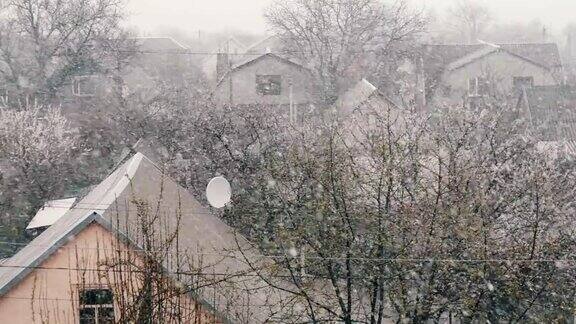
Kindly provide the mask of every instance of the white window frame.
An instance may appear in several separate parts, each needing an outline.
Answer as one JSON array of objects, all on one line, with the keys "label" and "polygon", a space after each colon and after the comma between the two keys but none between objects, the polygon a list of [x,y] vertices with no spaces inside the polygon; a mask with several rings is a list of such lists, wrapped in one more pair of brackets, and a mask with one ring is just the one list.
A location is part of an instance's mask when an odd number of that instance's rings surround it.
[{"label": "white window frame", "polygon": [[[114,294],[112,289],[108,287],[104,286],[89,286],[87,287],[78,287],[78,316],[79,322],[81,321],[80,312],[85,309],[94,309],[94,324],[100,324],[101,322],[99,313],[101,309],[113,309],[114,322],[116,318],[116,310],[114,304]],[[80,296],[84,291],[88,291],[91,290],[109,290],[112,295],[112,304],[81,304],[81,300]]]},{"label": "white window frame", "polygon": [[[487,95],[489,93],[480,93],[480,88],[481,82],[478,81],[483,79],[486,84],[488,84],[488,79],[485,77],[479,76],[472,78],[468,79],[468,94],[469,96],[478,97]],[[473,90],[471,86],[472,81],[474,81],[474,85]]]}]

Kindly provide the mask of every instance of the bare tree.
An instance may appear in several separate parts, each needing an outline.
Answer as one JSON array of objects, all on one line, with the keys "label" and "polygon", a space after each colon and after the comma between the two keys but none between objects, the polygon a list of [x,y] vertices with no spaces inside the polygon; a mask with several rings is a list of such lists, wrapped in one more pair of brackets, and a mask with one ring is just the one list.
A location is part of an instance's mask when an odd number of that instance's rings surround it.
[{"label": "bare tree", "polygon": [[36,95],[51,99],[71,75],[90,72],[97,69],[99,60],[98,42],[116,34],[121,17],[122,1],[114,0],[51,1],[25,0],[9,1],[3,14],[7,17],[2,23],[0,37],[1,56],[6,68],[1,69],[3,77],[7,80],[15,92]]},{"label": "bare tree", "polygon": [[287,54],[304,62],[312,68],[317,79],[320,99],[329,104],[335,101],[345,83],[344,77],[348,74],[357,73],[362,61],[371,58],[370,53],[377,53],[378,56],[392,53],[397,44],[408,39],[423,28],[423,20],[420,14],[411,12],[405,1],[397,1],[387,6],[375,0],[292,0],[290,1],[275,1],[266,11],[265,16],[272,29],[283,38]]},{"label": "bare tree", "polygon": [[449,11],[450,17],[447,18],[449,23],[456,32],[461,33],[467,43],[476,43],[482,36],[493,19],[492,15],[488,8],[476,0],[457,0],[453,8]]}]

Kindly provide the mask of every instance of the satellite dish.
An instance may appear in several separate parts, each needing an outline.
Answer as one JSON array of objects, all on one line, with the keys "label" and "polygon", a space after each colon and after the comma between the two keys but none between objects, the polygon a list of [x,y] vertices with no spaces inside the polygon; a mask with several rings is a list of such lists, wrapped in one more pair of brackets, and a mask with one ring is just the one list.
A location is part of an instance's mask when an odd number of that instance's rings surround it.
[{"label": "satellite dish", "polygon": [[219,176],[211,179],[207,186],[206,191],[206,196],[208,201],[212,207],[217,208],[221,208],[230,202],[231,196],[231,187],[229,182],[223,177]]}]

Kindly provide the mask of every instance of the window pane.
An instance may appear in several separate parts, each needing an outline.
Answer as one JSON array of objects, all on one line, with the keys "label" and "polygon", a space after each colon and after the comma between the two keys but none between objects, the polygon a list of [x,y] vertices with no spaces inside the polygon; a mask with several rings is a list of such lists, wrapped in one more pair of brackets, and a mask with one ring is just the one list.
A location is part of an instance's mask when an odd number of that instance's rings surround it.
[{"label": "window pane", "polygon": [[478,86],[477,84],[478,90],[478,94],[480,95],[484,95],[488,94],[489,90],[489,86],[488,82],[486,78],[479,77],[477,80]]},{"label": "window pane", "polygon": [[257,75],[256,77],[257,89],[256,89],[259,94],[266,95],[281,95],[281,75]]},{"label": "window pane", "polygon": [[83,308],[81,309],[80,310],[80,324],[95,324],[96,322],[95,309],[93,308]]},{"label": "window pane", "polygon": [[81,305],[96,305],[109,304],[113,304],[113,296],[112,292],[108,289],[91,289],[85,290],[80,292],[80,301]]},{"label": "window pane", "polygon": [[114,314],[114,308],[112,307],[103,307],[98,309],[98,322],[99,324],[103,324],[114,323],[115,319]]}]

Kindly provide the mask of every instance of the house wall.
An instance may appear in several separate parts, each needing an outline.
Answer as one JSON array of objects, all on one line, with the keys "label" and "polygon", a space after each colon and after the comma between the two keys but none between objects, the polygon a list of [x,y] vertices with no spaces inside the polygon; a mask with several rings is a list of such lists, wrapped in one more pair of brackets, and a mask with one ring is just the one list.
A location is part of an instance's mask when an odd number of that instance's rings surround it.
[{"label": "house wall", "polygon": [[[508,53],[500,51],[488,55],[471,63],[453,71],[448,71],[443,74],[440,88],[436,90],[438,95],[457,100],[464,98],[468,92],[468,80],[472,78],[481,77],[487,77],[489,81],[493,83],[491,88],[497,89],[498,93],[507,94],[513,90],[513,77],[532,76],[534,79],[534,85],[555,85],[559,84],[559,80],[548,70]],[[449,89],[449,94],[443,93],[448,85]]]},{"label": "house wall", "polygon": [[[138,280],[136,275],[128,275],[124,273],[103,271],[103,263],[120,260],[115,255],[115,250],[131,250],[124,244],[118,243],[108,230],[96,223],[92,223],[68,242],[28,275],[0,299],[0,317],[3,323],[78,323],[78,290],[82,287],[101,286],[110,287],[115,295],[115,312],[117,321],[120,313],[118,301],[118,296],[124,292],[128,291],[127,287],[138,287]],[[184,322],[201,324],[206,323],[220,323],[191,298],[187,297],[181,297],[180,304],[186,315]],[[138,264],[140,260],[131,253],[124,258],[133,260],[133,264]],[[90,271],[94,269],[100,269],[100,271]]]},{"label": "house wall", "polygon": [[[312,78],[308,71],[294,65],[282,61],[272,57],[264,57],[258,61],[235,71],[226,79],[217,86],[214,95],[216,102],[222,104],[245,105],[253,104],[276,105],[290,105],[290,89],[289,80],[292,80],[292,92],[293,104],[303,104],[313,102]],[[281,75],[281,95],[262,95],[257,92],[256,81],[256,75]]]}]

